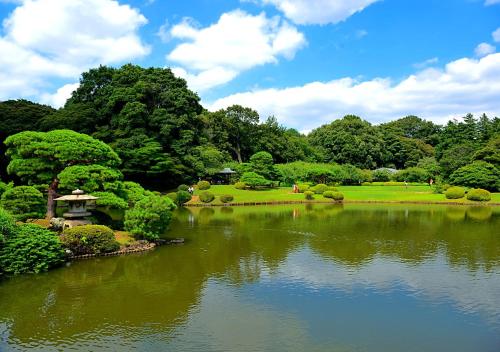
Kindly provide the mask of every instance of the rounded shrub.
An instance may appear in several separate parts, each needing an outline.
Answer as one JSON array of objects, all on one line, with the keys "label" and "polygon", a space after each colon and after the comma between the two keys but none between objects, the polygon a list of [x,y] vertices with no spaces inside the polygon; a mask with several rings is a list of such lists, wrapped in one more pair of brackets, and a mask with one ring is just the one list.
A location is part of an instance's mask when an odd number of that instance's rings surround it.
[{"label": "rounded shrub", "polygon": [[467,194],[467,199],[473,201],[490,201],[491,199],[491,194],[489,191],[482,189],[471,189]]},{"label": "rounded shrub", "polygon": [[465,192],[464,188],[455,186],[447,189],[444,194],[447,199],[459,199],[464,197],[465,193]]},{"label": "rounded shrub", "polygon": [[333,186],[329,186],[327,190],[328,191],[338,192],[338,188]]},{"label": "rounded shrub", "polygon": [[28,219],[34,219],[43,217],[46,209],[46,202],[42,193],[33,186],[20,186],[7,189],[2,195],[0,203],[3,208],[11,213],[17,221],[24,221]]},{"label": "rounded shrub", "polygon": [[192,195],[188,192],[187,191],[179,190],[176,195],[175,203],[180,206],[188,202],[192,199]]},{"label": "rounded shrub", "polygon": [[165,195],[169,198],[175,203],[177,199],[177,192],[171,192]]},{"label": "rounded shrub", "polygon": [[234,186],[237,189],[241,190],[245,190],[246,188],[246,184],[243,182],[236,182]]},{"label": "rounded shrub", "polygon": [[228,203],[233,201],[234,199],[235,198],[231,195],[227,194],[226,195],[222,195],[219,197],[222,203]]},{"label": "rounded shrub", "polygon": [[16,227],[14,233],[6,239],[3,245],[0,249],[0,265],[5,273],[12,274],[33,273],[37,273],[46,271],[53,267],[60,265],[64,262],[64,251],[59,238],[56,234],[35,224],[23,224]]},{"label": "rounded shrub", "polygon": [[185,191],[187,192],[189,188],[189,186],[185,184],[182,184],[178,186],[177,189],[179,191]]},{"label": "rounded shrub", "polygon": [[210,189],[211,185],[210,182],[206,181],[199,181],[197,184],[198,189],[201,190],[206,190]]},{"label": "rounded shrub", "polygon": [[312,200],[314,199],[314,195],[315,193],[311,191],[305,191],[304,194],[306,200]]},{"label": "rounded shrub", "polygon": [[299,193],[304,193],[309,190],[310,186],[307,184],[299,184],[297,185]]},{"label": "rounded shrub", "polygon": [[100,225],[82,225],[67,229],[63,233],[60,238],[63,246],[70,250],[75,255],[95,254],[106,253],[117,251],[120,247],[119,243],[116,241],[113,230],[106,226]]},{"label": "rounded shrub", "polygon": [[316,194],[322,194],[326,191],[328,190],[328,186],[325,184],[318,184],[316,185],[309,190],[313,191]]},{"label": "rounded shrub", "polygon": [[211,203],[215,198],[214,194],[210,192],[206,191],[199,193],[199,199],[204,203]]},{"label": "rounded shrub", "polygon": [[345,198],[344,197],[343,193],[339,192],[333,192],[332,197],[333,200],[337,201],[341,201]]}]

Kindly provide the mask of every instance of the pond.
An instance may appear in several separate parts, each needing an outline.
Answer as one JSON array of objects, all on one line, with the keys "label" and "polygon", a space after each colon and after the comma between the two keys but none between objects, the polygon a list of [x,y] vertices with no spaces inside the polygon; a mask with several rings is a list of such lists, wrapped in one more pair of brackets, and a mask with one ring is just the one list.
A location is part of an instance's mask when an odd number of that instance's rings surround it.
[{"label": "pond", "polygon": [[187,238],[184,245],[162,247],[147,253],[74,262],[66,267],[42,275],[17,277],[0,283],[0,351],[66,351],[328,351],[500,351],[500,209],[487,207],[392,205],[296,205],[290,206],[234,207],[180,209],[167,236]]}]

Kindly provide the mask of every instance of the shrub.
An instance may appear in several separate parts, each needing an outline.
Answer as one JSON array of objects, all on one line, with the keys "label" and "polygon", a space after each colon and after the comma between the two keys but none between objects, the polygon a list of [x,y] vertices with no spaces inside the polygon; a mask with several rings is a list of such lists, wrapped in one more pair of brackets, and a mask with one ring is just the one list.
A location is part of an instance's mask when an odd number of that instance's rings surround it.
[{"label": "shrub", "polygon": [[328,198],[333,198],[333,193],[335,192],[331,191],[328,190],[323,193],[323,197]]},{"label": "shrub", "polygon": [[317,184],[317,185],[311,188],[310,190],[314,192],[316,194],[323,194],[327,189],[328,191],[328,186],[325,184]]},{"label": "shrub", "polygon": [[451,183],[467,187],[486,189],[492,191],[500,190],[500,171],[493,165],[484,161],[476,161],[471,164],[462,167],[452,173],[449,179]]},{"label": "shrub", "polygon": [[336,201],[340,201],[344,199],[344,195],[342,193],[338,192],[331,191],[327,191],[323,193],[323,195],[325,198],[329,198],[334,200]]},{"label": "shrub", "polygon": [[262,176],[254,172],[246,172],[241,176],[240,181],[244,183],[251,188],[262,187],[268,186],[272,183],[271,182]]},{"label": "shrub", "polygon": [[342,173],[343,173],[341,182],[345,185],[358,185],[362,183],[364,179],[363,180],[363,175],[361,170],[352,165],[348,164],[346,164],[341,166]]},{"label": "shrub", "polygon": [[465,190],[461,187],[449,187],[445,192],[445,197],[448,199],[458,199],[463,198],[465,194]]},{"label": "shrub", "polygon": [[233,201],[234,199],[235,198],[231,195],[225,194],[227,195],[222,195],[219,197],[222,203],[228,203]]},{"label": "shrub", "polygon": [[81,226],[77,226],[64,231],[61,237],[61,241],[64,247],[68,248],[75,255],[107,253],[117,251],[120,247],[119,243],[115,240],[114,232],[108,227],[101,225],[85,225]]},{"label": "shrub", "polygon": [[385,182],[390,181],[391,177],[391,172],[385,169],[377,169],[372,172],[373,180],[373,181],[378,182]]},{"label": "shrub", "polygon": [[179,190],[176,195],[176,198],[175,203],[180,206],[190,201],[192,198],[191,194],[189,192],[181,190]]},{"label": "shrub", "polygon": [[250,157],[250,162],[251,170],[267,179],[272,179],[272,180],[276,179],[279,174],[279,172],[274,165],[273,158],[271,154],[265,151],[261,151],[254,154]]},{"label": "shrub", "polygon": [[236,182],[238,183],[234,183],[236,184],[234,185],[236,189],[243,190],[246,188],[246,184],[243,182]]},{"label": "shrub", "polygon": [[0,251],[0,265],[6,273],[14,274],[31,273],[37,273],[49,270],[51,268],[59,265],[64,262],[64,251],[57,235],[37,225],[31,224],[25,224],[17,226],[13,235],[6,239]]},{"label": "shrub", "polygon": [[184,184],[182,184],[178,186],[177,189],[179,191],[185,191],[187,192],[189,188],[189,186]]},{"label": "shrub", "polygon": [[159,238],[159,236],[165,232],[169,225],[172,217],[172,212],[176,207],[170,198],[154,195],[150,195],[136,203],[134,207],[125,212],[125,230],[131,233],[137,238],[149,240],[154,240]]},{"label": "shrub", "polygon": [[490,201],[491,199],[491,195],[489,191],[482,189],[471,189],[467,194],[467,199],[473,201]]},{"label": "shrub", "polygon": [[297,185],[299,193],[304,193],[309,190],[310,186],[307,184],[299,184]]},{"label": "shrub", "polygon": [[20,186],[7,189],[2,196],[1,201],[1,206],[8,211],[19,221],[24,221],[31,218],[33,219],[43,217],[46,209],[46,202],[42,193],[32,186]]},{"label": "shrub", "polygon": [[206,191],[199,193],[199,199],[204,203],[208,203],[212,202],[215,198],[214,194],[210,192]]},{"label": "shrub", "polygon": [[420,168],[415,167],[411,167],[397,172],[393,175],[395,181],[404,182],[402,181],[421,183],[426,183],[430,176],[427,170]]},{"label": "shrub", "polygon": [[304,194],[306,200],[312,200],[314,199],[314,195],[315,193],[311,191],[305,191]]},{"label": "shrub", "polygon": [[197,184],[198,189],[201,190],[206,190],[210,189],[211,185],[210,182],[206,181],[199,181]]},{"label": "shrub", "polygon": [[130,181],[126,181],[122,183],[123,188],[122,189],[123,194],[123,198],[126,199],[130,207],[134,205],[134,204],[148,195],[152,193],[151,192],[146,190],[139,184],[135,182]]},{"label": "shrub", "polygon": [[105,207],[117,209],[121,209],[123,210],[128,208],[128,202],[111,192],[95,192],[91,195],[100,198],[96,200],[96,205],[100,207]]},{"label": "shrub", "polygon": [[167,197],[171,199],[174,203],[176,203],[177,197],[177,192],[171,192],[165,195],[167,196]]},{"label": "shrub", "polygon": [[329,191],[338,192],[338,188],[337,187],[329,186],[327,190]]}]

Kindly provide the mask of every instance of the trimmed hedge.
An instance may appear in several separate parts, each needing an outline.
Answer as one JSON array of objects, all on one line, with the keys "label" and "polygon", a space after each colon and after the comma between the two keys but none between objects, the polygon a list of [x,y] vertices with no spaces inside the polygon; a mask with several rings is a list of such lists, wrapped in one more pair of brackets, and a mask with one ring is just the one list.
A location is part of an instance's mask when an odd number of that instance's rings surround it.
[{"label": "trimmed hedge", "polygon": [[190,201],[192,199],[192,195],[188,192],[183,190],[179,190],[176,194],[176,198],[174,202],[178,205],[181,206],[186,203]]},{"label": "trimmed hedge", "polygon": [[206,191],[199,193],[199,199],[204,203],[211,203],[215,198],[214,194],[210,192]]},{"label": "trimmed hedge", "polygon": [[315,193],[311,191],[305,191],[304,194],[306,200],[312,200],[314,199],[314,195]]},{"label": "trimmed hedge", "polygon": [[198,189],[201,190],[206,190],[210,189],[211,185],[210,182],[206,181],[199,181],[197,184]]},{"label": "trimmed hedge", "polygon": [[326,191],[327,191],[329,187],[325,184],[318,184],[316,185],[309,190],[313,191],[316,194],[322,194]]},{"label": "trimmed hedge", "polygon": [[473,201],[490,201],[491,199],[491,194],[489,191],[482,189],[471,189],[467,194],[467,199]]},{"label": "trimmed hedge", "polygon": [[336,201],[340,201],[344,199],[344,195],[342,193],[333,191],[326,191],[323,193],[323,197],[332,199]]},{"label": "trimmed hedge", "polygon": [[234,186],[237,189],[241,190],[245,190],[247,186],[244,182],[236,182]]},{"label": "trimmed hedge", "polygon": [[178,186],[177,189],[179,191],[185,191],[187,192],[189,188],[189,186],[185,184],[182,184]]},{"label": "trimmed hedge", "polygon": [[299,193],[304,193],[309,190],[310,186],[307,184],[299,184],[297,185]]},{"label": "trimmed hedge", "polygon": [[113,230],[108,227],[101,225],[85,225],[81,226],[78,226],[65,230],[60,238],[63,246],[71,250],[74,255],[95,254],[112,252],[117,251],[120,247],[119,243],[116,241]]},{"label": "trimmed hedge", "polygon": [[455,186],[447,189],[444,194],[447,199],[459,199],[464,197],[465,196],[465,192],[464,188]]},{"label": "trimmed hedge", "polygon": [[234,199],[235,198],[231,195],[225,194],[227,195],[222,195],[219,197],[221,202],[224,203],[228,203],[233,201]]}]

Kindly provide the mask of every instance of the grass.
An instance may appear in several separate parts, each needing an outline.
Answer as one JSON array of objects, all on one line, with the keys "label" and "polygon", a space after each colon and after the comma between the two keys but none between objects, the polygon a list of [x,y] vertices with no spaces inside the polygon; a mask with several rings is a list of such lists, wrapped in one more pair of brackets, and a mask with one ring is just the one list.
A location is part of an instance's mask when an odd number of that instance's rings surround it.
[{"label": "grass", "polygon": [[[394,186],[386,186],[371,185],[367,186],[338,186],[339,191],[343,193],[345,197],[345,201],[400,202],[435,203],[473,203],[465,198],[454,200],[446,199],[444,194],[434,194],[433,189],[426,185]],[[229,194],[233,195],[234,199],[232,203],[275,202],[296,201],[305,201],[304,194],[294,194],[291,187],[265,190],[239,190],[231,185],[217,185],[211,187],[209,191],[217,197],[211,204],[218,205],[222,204],[219,199],[219,195]],[[500,203],[500,193],[492,193],[492,199],[489,203]],[[329,200],[320,195],[315,195],[315,200],[310,202],[324,202]],[[201,202],[196,197],[188,204],[200,204]],[[199,191],[195,191],[195,196],[199,194]]]}]

